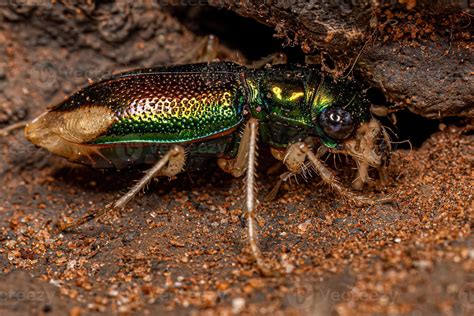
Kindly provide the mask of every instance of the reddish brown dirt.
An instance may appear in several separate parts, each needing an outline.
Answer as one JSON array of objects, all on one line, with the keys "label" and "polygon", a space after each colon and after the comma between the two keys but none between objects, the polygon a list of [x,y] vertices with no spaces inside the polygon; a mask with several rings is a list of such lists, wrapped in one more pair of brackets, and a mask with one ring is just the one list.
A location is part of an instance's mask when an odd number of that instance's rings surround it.
[{"label": "reddish brown dirt", "polygon": [[[255,270],[245,252],[245,235],[240,219],[241,191],[242,181],[219,173],[183,175],[173,182],[161,181],[149,187],[148,193],[135,200],[125,212],[85,226],[72,233],[58,235],[52,224],[62,213],[75,218],[91,208],[98,208],[117,197],[139,174],[131,172],[104,172],[69,164],[27,144],[19,134],[2,139],[3,148],[17,148],[4,153],[2,161],[2,205],[0,263],[2,271],[1,303],[2,313],[22,315],[28,311],[49,311],[45,314],[60,314],[66,309],[88,313],[92,311],[191,312],[230,312],[241,309],[248,312],[271,313],[278,311],[317,315],[332,311],[345,315],[377,313],[469,315],[473,311],[472,292],[474,250],[472,244],[472,137],[447,129],[427,141],[420,150],[395,152],[390,169],[390,181],[382,195],[391,195],[396,204],[359,209],[343,203],[323,185],[305,184],[288,187],[275,202],[260,204],[259,217],[261,233],[260,244],[266,257],[284,264],[289,273],[281,277],[263,278]],[[260,176],[260,196],[271,188],[272,177]],[[17,295],[31,295],[27,299]]]},{"label": "reddish brown dirt", "polygon": [[[82,315],[127,313],[152,314],[227,314],[243,312],[249,314],[341,315],[392,314],[419,315],[472,315],[474,311],[474,239],[471,232],[473,213],[473,136],[449,126],[425,142],[421,148],[410,151],[397,151],[393,154],[387,186],[378,193],[367,189],[363,194],[393,197],[395,203],[360,209],[343,202],[318,180],[286,187],[277,200],[259,205],[260,246],[266,257],[283,265],[288,272],[281,277],[263,278],[257,273],[246,252],[245,230],[242,226],[241,197],[242,180],[225,175],[212,165],[207,172],[180,175],[176,181],[159,180],[120,214],[113,214],[70,233],[58,234],[53,223],[63,216],[77,218],[91,209],[97,209],[114,200],[142,174],[137,170],[119,171],[101,171],[71,164],[29,144],[20,132],[1,138],[0,184],[0,315]],[[69,8],[56,15],[42,7],[31,11],[2,9],[5,22],[0,30],[0,125],[4,126],[26,117],[31,118],[92,79],[120,69],[174,62],[189,48],[197,44],[197,38],[169,16],[157,10],[147,11],[146,18],[125,18],[136,13],[122,8],[95,8],[87,2],[80,9]],[[265,174],[269,155],[262,155],[258,186],[260,200],[271,188],[276,178]],[[354,171],[340,163],[339,174],[347,185]]]}]

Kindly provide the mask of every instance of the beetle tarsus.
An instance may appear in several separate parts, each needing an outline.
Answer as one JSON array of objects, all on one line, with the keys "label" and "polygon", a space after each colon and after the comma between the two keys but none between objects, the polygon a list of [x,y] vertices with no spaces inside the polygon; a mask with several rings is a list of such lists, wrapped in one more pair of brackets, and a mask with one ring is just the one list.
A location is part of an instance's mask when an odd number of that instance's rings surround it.
[{"label": "beetle tarsus", "polygon": [[[284,162],[292,174],[299,174],[303,169],[306,159],[308,159],[311,164],[324,182],[328,184],[331,188],[344,198],[358,205],[373,205],[379,203],[379,200],[374,200],[370,198],[357,195],[352,192],[347,188],[343,186],[331,170],[326,167],[323,162],[319,159],[322,153],[319,149],[317,154],[313,153],[307,144],[303,142],[297,142],[288,147]],[[280,181],[285,181],[282,177]],[[285,173],[281,176],[285,177]]]},{"label": "beetle tarsus", "polygon": [[277,196],[280,189],[281,185],[293,176],[295,176],[295,174],[289,171],[285,172],[279,176],[279,180],[277,182],[273,187],[271,191],[267,193],[264,199],[267,202],[275,200]]},{"label": "beetle tarsus", "polygon": [[81,218],[71,223],[58,222],[58,227],[60,231],[67,231],[71,230],[114,210],[122,209],[134,197],[154,178],[161,176],[166,176],[171,177],[181,172],[185,163],[185,153],[183,147],[174,144],[167,153],[151,168],[144,175],[130,190],[119,199],[113,203],[98,211],[87,214]]},{"label": "beetle tarsus", "polygon": [[270,268],[269,270],[262,257],[261,252],[258,246],[258,240],[254,216],[256,205],[255,188],[256,172],[255,168],[256,168],[258,121],[253,119],[248,122],[245,130],[244,135],[248,134],[248,143],[243,145],[247,146],[246,177],[245,200],[245,207],[247,214],[247,224],[249,244],[252,255],[260,271],[266,275],[270,273]]},{"label": "beetle tarsus", "polygon": [[306,144],[302,144],[307,148],[304,149],[306,152],[308,160],[310,161],[321,178],[327,184],[342,197],[358,205],[372,205],[376,204],[376,201],[370,198],[362,196],[357,195],[352,192],[347,188],[343,186],[331,170],[327,168],[321,160],[310,150]]},{"label": "beetle tarsus", "polygon": [[245,209],[247,217],[247,231],[249,247],[253,258],[260,273],[266,276],[276,275],[276,269],[272,269],[265,261],[258,246],[258,239],[256,226],[254,217],[256,208],[256,194],[255,189],[256,167],[257,150],[258,128],[258,120],[251,118],[246,124],[239,146],[236,158],[232,159],[219,159],[218,164],[223,170],[237,177],[242,176],[245,172]]}]

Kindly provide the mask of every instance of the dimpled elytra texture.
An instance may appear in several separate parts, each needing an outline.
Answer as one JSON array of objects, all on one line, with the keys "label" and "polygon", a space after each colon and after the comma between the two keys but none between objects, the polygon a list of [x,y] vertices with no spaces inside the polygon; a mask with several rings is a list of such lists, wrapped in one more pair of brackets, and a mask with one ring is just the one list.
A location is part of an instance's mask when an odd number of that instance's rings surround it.
[{"label": "dimpled elytra texture", "polygon": [[129,142],[148,142],[163,143],[195,141],[230,130],[241,122],[243,118],[242,113],[244,101],[243,92],[240,87],[239,77],[236,73],[222,72],[188,72],[159,72],[120,76],[104,81],[88,87],[74,95],[56,110],[71,111],[75,108],[89,104],[95,106],[106,106],[113,110],[115,117],[114,122],[106,132],[91,142],[97,144]]}]

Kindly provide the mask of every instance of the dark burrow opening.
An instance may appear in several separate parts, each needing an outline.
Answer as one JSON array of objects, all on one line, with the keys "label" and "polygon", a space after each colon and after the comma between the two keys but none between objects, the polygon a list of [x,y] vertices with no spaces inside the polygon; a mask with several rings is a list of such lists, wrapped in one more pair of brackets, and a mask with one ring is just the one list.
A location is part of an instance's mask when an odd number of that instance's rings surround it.
[{"label": "dark burrow opening", "polygon": [[466,124],[465,119],[454,117],[439,119],[429,119],[412,112],[407,108],[399,109],[395,109],[394,104],[387,101],[382,91],[374,86],[366,90],[366,95],[368,99],[373,105],[385,107],[389,109],[393,109],[392,113],[387,114],[387,116],[377,116],[383,126],[387,127],[391,138],[394,143],[393,146],[394,149],[407,149],[418,148],[433,134],[439,131],[443,124],[447,126],[451,125],[462,126]]},{"label": "dark burrow opening", "polygon": [[283,41],[274,36],[275,32],[273,28],[265,25],[253,19],[241,16],[234,12],[224,9],[220,9],[204,5],[188,6],[179,6],[173,5],[166,8],[169,12],[191,31],[199,36],[215,35],[223,45],[229,48],[240,52],[250,61],[256,61],[275,53],[282,52],[293,62],[304,62],[304,56],[299,48],[293,47],[283,46]]},{"label": "dark burrow opening", "polygon": [[390,127],[390,135],[394,143],[393,145],[394,149],[403,149],[418,148],[434,133],[438,132],[441,120],[434,120],[428,119],[409,111],[408,109],[404,109],[392,114],[396,117],[396,123],[394,124],[389,117],[379,118],[384,126]]}]

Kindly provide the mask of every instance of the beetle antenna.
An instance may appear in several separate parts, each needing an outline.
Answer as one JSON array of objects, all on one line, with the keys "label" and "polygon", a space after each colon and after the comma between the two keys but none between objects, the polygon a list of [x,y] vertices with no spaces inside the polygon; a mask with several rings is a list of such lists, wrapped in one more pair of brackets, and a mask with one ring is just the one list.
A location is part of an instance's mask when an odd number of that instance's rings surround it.
[{"label": "beetle antenna", "polygon": [[376,30],[374,30],[374,32],[370,35],[369,39],[365,42],[363,46],[358,53],[354,61],[350,67],[348,72],[347,73],[347,74],[342,77],[344,79],[348,77],[352,72],[355,66],[355,65],[360,57],[364,49],[365,49],[369,42],[371,42],[372,39],[376,32]]}]

